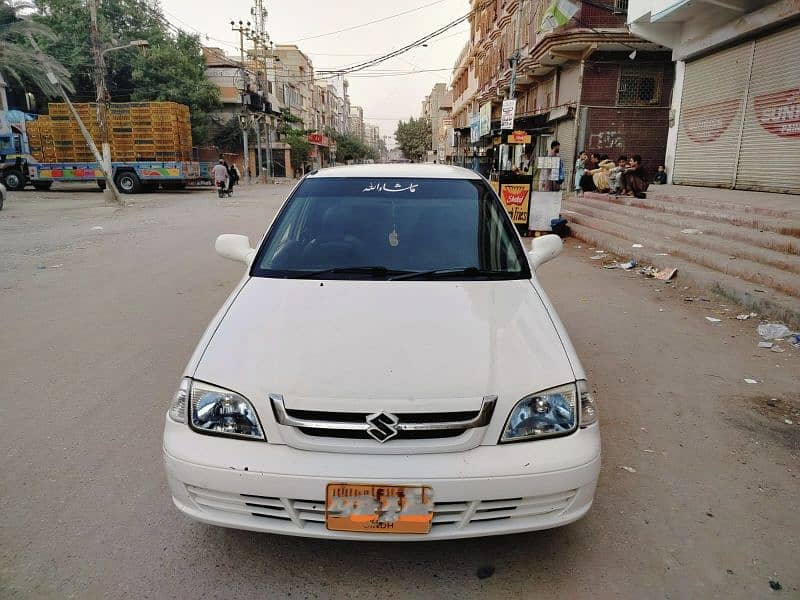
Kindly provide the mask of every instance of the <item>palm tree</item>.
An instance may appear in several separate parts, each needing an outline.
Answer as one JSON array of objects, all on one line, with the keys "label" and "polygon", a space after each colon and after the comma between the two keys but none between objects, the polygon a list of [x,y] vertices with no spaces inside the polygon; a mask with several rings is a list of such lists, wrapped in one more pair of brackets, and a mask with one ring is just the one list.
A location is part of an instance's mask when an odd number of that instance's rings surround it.
[{"label": "palm tree", "polygon": [[0,93],[3,110],[7,107],[5,97],[5,75],[22,85],[32,85],[49,96],[57,95],[61,92],[50,80],[48,74],[52,73],[57,77],[63,87],[70,91],[74,91],[68,70],[58,61],[40,51],[35,41],[35,37],[51,40],[55,40],[56,36],[46,25],[33,21],[30,16],[35,10],[35,6],[27,1],[0,0]]}]

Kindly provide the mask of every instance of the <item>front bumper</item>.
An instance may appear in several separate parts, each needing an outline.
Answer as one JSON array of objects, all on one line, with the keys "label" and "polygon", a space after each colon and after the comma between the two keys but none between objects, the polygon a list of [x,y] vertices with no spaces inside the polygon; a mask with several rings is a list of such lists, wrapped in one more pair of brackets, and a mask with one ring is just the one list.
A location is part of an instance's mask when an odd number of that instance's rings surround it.
[{"label": "front bumper", "polygon": [[[285,446],[201,435],[167,419],[164,443],[166,471],[174,503],[186,515],[209,524],[240,529],[310,537],[359,540],[416,541],[461,538],[514,533],[559,527],[583,517],[591,506],[600,468],[600,436],[597,424],[567,437],[533,442],[479,447],[465,452],[413,455],[342,454],[304,451]],[[428,534],[351,533],[325,529],[325,488],[330,482],[423,485],[432,487],[435,504],[433,526]]]}]

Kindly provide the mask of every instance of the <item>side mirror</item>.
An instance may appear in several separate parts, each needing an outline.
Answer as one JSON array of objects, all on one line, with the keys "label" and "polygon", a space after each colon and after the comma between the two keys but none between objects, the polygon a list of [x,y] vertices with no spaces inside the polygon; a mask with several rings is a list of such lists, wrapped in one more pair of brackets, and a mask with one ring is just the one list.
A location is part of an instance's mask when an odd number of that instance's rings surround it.
[{"label": "side mirror", "polygon": [[248,236],[233,234],[223,234],[216,239],[215,248],[216,252],[222,257],[249,265],[255,255],[256,250],[251,247]]},{"label": "side mirror", "polygon": [[541,265],[556,257],[562,251],[562,241],[560,237],[554,234],[550,234],[533,239],[531,251],[527,254],[532,269],[535,270]]}]

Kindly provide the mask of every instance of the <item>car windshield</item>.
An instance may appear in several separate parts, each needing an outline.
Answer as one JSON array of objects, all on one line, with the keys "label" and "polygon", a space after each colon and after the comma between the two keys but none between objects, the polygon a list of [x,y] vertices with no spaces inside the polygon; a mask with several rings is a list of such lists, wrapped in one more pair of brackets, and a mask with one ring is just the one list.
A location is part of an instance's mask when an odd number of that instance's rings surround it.
[{"label": "car windshield", "polygon": [[504,209],[488,185],[480,179],[340,178],[311,177],[300,184],[276,219],[254,262],[251,275],[258,277],[364,279],[523,279],[531,276],[522,246]]}]

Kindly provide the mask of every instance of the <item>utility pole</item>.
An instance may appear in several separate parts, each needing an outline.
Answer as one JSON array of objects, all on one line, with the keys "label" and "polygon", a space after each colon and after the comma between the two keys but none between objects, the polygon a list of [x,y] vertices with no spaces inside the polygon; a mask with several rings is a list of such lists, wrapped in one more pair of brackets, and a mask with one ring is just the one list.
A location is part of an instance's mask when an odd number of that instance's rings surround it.
[{"label": "utility pole", "polygon": [[90,40],[94,61],[94,76],[97,93],[97,121],[100,129],[102,154],[101,168],[106,182],[105,194],[107,199],[115,203],[121,203],[120,197],[112,176],[111,153],[108,127],[107,122],[107,104],[108,96],[105,79],[106,69],[97,18],[97,0],[87,0],[90,14]]},{"label": "utility pole", "polygon": [[517,70],[518,65],[521,55],[520,43],[521,29],[521,15],[525,0],[520,0],[515,15],[515,26],[514,49],[511,59],[512,72],[511,76],[509,94],[509,99],[515,99],[516,88]]},{"label": "utility pole", "polygon": [[250,166],[249,153],[248,132],[250,125],[250,121],[247,107],[244,101],[248,83],[246,67],[244,57],[244,43],[245,35],[250,33],[250,21],[245,24],[240,20],[237,27],[235,22],[231,21],[232,30],[240,33],[240,62],[242,77],[242,100],[243,104],[242,108],[242,112],[239,119],[242,131],[243,143],[243,151],[244,155],[243,160],[245,183],[250,185]]}]

